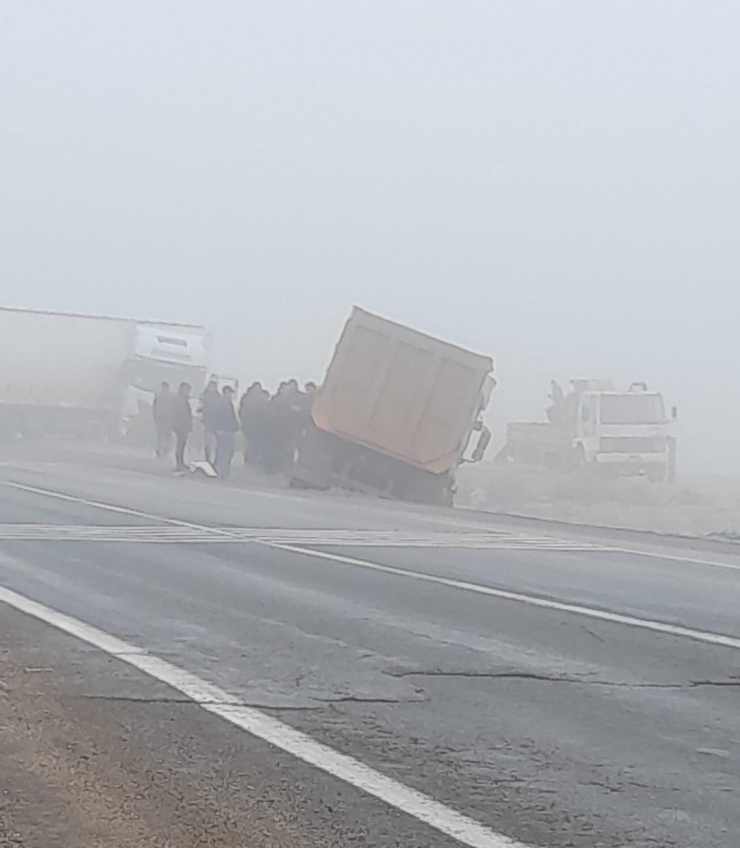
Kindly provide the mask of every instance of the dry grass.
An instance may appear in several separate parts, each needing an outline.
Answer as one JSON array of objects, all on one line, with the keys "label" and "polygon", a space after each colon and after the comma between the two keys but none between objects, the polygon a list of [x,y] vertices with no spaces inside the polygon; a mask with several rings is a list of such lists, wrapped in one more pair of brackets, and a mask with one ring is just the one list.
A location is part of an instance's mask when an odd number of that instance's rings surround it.
[{"label": "dry grass", "polygon": [[461,470],[458,503],[495,511],[587,524],[692,536],[716,536],[740,541],[740,477],[693,475],[680,478],[675,485],[652,484],[642,478],[606,479],[588,475],[580,476],[562,474],[536,469],[483,463],[476,466],[466,466]]}]

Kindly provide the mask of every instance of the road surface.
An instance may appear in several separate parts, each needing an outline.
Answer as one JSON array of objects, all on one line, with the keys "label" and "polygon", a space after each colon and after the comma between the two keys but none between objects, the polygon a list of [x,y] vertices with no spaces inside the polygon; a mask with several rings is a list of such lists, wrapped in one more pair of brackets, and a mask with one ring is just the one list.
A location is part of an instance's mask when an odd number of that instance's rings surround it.
[{"label": "road surface", "polygon": [[75,464],[27,461],[0,465],[0,788],[0,844],[31,848],[54,845],[375,846],[605,848],[632,846],[707,848],[740,844],[740,550],[731,545],[568,528],[347,497],[260,491]]}]

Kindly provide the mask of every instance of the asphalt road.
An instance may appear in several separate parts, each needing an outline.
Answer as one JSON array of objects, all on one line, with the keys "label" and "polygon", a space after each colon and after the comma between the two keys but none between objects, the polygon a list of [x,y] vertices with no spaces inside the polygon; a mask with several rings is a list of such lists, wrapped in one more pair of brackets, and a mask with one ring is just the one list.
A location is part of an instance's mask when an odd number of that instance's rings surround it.
[{"label": "asphalt road", "polygon": [[[462,512],[417,508],[350,497],[252,491],[203,482],[71,464],[29,462],[0,466],[0,586],[103,630],[226,692],[230,699],[328,746],[326,757],[345,755],[504,836],[534,846],[675,846],[690,848],[740,845],[740,551],[732,545],[553,527]],[[135,725],[142,745],[174,781],[187,776],[194,804],[208,802],[209,815],[238,820],[248,833],[268,834],[240,844],[453,846],[455,839],[388,801],[209,714],[137,671],[67,636],[38,621],[7,630],[28,635],[8,648],[9,659],[33,646],[39,667],[50,667],[56,692],[73,679],[116,691],[117,706],[111,705],[110,748],[121,745],[113,727]],[[212,803],[227,769],[255,778]],[[264,828],[265,809],[275,821],[291,821],[290,840]],[[136,704],[136,719],[116,717],[127,692]],[[95,745],[105,746],[104,705],[98,705]],[[28,618],[0,604],[1,622]],[[217,836],[202,844],[231,845],[226,836]],[[130,779],[147,768],[132,761]]]}]

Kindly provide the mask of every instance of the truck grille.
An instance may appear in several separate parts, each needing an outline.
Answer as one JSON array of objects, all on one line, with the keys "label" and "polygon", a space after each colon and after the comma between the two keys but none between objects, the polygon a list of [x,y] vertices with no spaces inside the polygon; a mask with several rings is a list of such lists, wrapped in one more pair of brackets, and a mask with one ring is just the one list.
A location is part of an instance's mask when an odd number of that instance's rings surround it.
[{"label": "truck grille", "polygon": [[612,437],[602,437],[600,440],[600,451],[607,453],[627,453],[631,454],[650,453],[664,453],[667,449],[667,440],[665,436],[616,436]]}]

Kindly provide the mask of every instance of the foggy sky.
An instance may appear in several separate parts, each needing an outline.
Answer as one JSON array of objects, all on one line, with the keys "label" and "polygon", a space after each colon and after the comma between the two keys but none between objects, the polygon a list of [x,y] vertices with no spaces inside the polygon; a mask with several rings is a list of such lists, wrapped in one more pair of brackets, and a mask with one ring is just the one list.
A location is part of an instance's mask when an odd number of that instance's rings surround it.
[{"label": "foggy sky", "polygon": [[610,376],[623,383],[643,378],[680,406],[683,467],[740,471],[738,365],[740,358],[738,271],[740,256],[740,5],[736,2],[524,2],[408,0],[255,2],[3,0],[0,11],[0,304],[205,322],[217,336],[219,369],[273,383],[282,377],[320,378],[341,324],[354,303],[495,356],[499,381],[492,417],[499,431],[506,420],[542,415],[550,377]]}]

